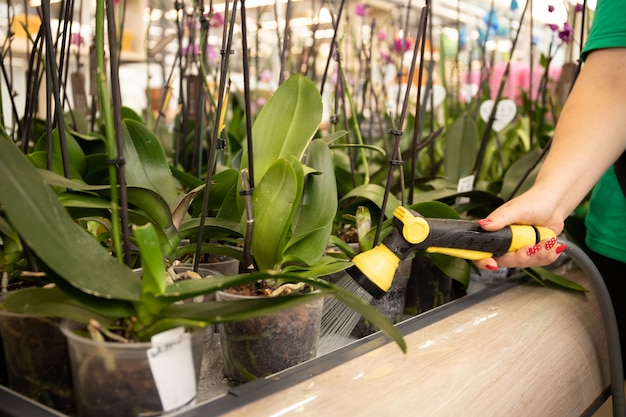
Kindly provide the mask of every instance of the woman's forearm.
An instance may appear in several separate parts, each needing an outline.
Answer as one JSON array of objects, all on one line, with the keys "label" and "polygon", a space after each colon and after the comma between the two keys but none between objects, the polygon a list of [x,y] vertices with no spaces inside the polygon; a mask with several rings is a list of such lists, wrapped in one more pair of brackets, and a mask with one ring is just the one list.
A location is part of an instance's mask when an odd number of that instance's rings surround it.
[{"label": "woman's forearm", "polygon": [[600,177],[614,162],[626,148],[626,84],[624,80],[626,72],[626,49],[607,49],[591,52],[559,117],[551,149],[541,169],[535,184],[536,188],[545,190],[547,197],[553,200],[546,204],[555,204],[555,208],[564,219],[580,203]]}]

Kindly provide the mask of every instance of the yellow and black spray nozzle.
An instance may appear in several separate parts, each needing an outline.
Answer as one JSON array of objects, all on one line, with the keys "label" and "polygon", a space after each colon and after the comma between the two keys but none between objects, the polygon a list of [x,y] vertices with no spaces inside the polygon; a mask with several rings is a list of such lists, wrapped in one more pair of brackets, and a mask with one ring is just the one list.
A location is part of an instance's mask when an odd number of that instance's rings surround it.
[{"label": "yellow and black spray nozzle", "polygon": [[371,295],[379,300],[389,289],[399,263],[415,250],[424,250],[431,253],[439,253],[470,260],[480,260],[495,256],[500,256],[509,251],[514,251],[530,244],[536,244],[543,240],[555,237],[555,233],[550,229],[526,225],[510,225],[498,231],[490,232],[483,230],[476,221],[451,219],[425,218],[411,210],[399,205],[394,211],[393,230],[379,245],[370,250],[360,253],[353,258],[354,266],[348,269],[349,274]]}]

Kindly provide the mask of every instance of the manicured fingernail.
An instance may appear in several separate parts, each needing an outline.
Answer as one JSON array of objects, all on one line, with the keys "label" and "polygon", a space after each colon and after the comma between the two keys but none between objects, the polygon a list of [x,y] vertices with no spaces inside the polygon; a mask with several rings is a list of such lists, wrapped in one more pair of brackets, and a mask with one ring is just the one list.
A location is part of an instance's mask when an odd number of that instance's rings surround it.
[{"label": "manicured fingernail", "polygon": [[541,250],[541,246],[540,244],[536,244],[528,249],[526,253],[529,257],[534,255],[540,251]]},{"label": "manicured fingernail", "polygon": [[496,266],[489,264],[488,265],[484,266],[488,269],[492,271],[496,271],[498,268]]},{"label": "manicured fingernail", "polygon": [[485,218],[478,221],[478,224],[481,226],[489,225],[489,224],[493,223],[493,220],[489,218]]},{"label": "manicured fingernail", "polygon": [[556,253],[559,254],[563,252],[567,247],[567,245],[565,244],[560,244],[556,249]]},{"label": "manicured fingernail", "polygon": [[557,242],[557,239],[555,238],[550,238],[545,244],[545,248],[546,250],[550,250]]}]

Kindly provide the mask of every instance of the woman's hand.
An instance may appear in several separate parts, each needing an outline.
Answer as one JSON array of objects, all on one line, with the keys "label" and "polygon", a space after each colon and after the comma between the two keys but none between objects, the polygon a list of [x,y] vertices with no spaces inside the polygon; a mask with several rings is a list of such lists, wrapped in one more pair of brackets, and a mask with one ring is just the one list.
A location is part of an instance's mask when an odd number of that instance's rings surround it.
[{"label": "woman's hand", "polygon": [[[526,193],[504,204],[493,212],[486,218],[479,221],[480,226],[487,231],[496,231],[512,224],[532,225],[546,227],[554,231],[557,236],[562,232],[564,225],[564,216],[557,214],[558,210],[550,205],[551,199],[547,196],[542,196],[539,191],[531,189]],[[566,248],[566,244],[559,244],[556,239],[548,239],[536,244],[526,246],[514,252],[510,252],[496,258],[489,258],[473,262],[480,269],[487,269],[494,270],[505,267],[518,267],[523,268],[533,266],[543,266],[553,263]]]}]

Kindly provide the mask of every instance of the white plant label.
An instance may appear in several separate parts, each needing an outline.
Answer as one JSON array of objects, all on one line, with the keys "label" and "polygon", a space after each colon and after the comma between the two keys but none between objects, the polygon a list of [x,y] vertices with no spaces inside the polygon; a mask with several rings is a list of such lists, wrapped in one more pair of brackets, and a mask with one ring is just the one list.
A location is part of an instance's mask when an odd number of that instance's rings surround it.
[{"label": "white plant label", "polygon": [[[474,175],[468,175],[470,176],[463,177],[459,179],[457,187],[457,191],[459,193],[472,191],[474,183]],[[467,197],[459,197],[455,200],[457,204],[464,204],[469,203],[470,199]]]},{"label": "white plant label", "polygon": [[194,404],[197,393],[197,388],[190,334],[182,327],[165,331],[152,337],[152,346],[147,353],[148,359],[164,411],[171,411],[186,405]]},{"label": "white plant label", "polygon": [[474,84],[463,84],[461,91],[463,99],[466,103],[470,103],[474,97],[478,92],[478,85]]},{"label": "white plant label", "polygon": [[[499,101],[497,108],[494,121],[492,127],[494,131],[499,132],[507,125],[513,121],[517,113],[517,107],[514,101],[508,99]],[[486,122],[488,121],[494,105],[494,100],[486,100],[480,107],[480,114],[482,119]]]},{"label": "white plant label", "polygon": [[433,85],[431,93],[432,97],[432,104],[430,95],[426,100],[426,110],[429,111],[431,110],[431,104],[436,108],[443,102],[446,97],[447,93],[445,88],[441,85]]}]

